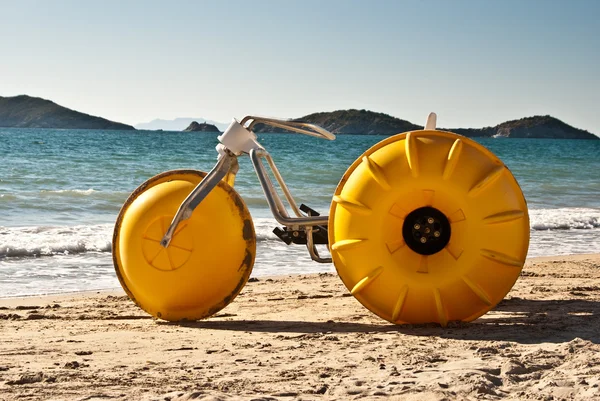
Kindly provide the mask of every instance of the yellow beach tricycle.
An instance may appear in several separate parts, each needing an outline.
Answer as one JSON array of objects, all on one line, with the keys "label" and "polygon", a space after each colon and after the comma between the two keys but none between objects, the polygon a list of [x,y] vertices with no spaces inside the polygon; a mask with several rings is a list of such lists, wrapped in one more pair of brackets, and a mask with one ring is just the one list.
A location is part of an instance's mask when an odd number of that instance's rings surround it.
[{"label": "yellow beach tricycle", "polygon": [[[244,201],[233,188],[240,155],[249,155],[274,218],[281,226],[274,231],[285,243],[306,245],[311,258],[317,262],[333,262],[340,277],[353,296],[372,312],[393,323],[421,323],[436,322],[444,326],[450,321],[470,321],[484,314],[502,300],[518,278],[526,257],[529,240],[529,218],[525,200],[516,180],[506,166],[486,148],[470,139],[453,133],[436,130],[436,115],[431,113],[423,130],[404,133],[387,138],[370,148],[349,167],[341,179],[332,198],[329,216],[321,216],[304,205],[298,206],[269,153],[257,140],[252,127],[260,123],[329,140],[336,139],[332,133],[312,124],[247,116],[239,122],[234,120],[219,139],[217,164],[209,173],[193,170],[168,171],[147,180],[130,195],[117,218],[113,239],[113,260],[120,283],[131,299],[151,315],[168,321],[195,320],[211,316],[229,304],[247,283],[255,259],[256,241],[253,223]],[[326,245],[332,257],[322,257],[316,245]]]}]

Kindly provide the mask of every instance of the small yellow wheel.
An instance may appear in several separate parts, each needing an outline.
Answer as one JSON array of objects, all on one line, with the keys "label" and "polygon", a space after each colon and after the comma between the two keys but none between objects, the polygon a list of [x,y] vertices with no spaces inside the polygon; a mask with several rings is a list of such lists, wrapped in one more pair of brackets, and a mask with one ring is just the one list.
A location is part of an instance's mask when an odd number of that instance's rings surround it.
[{"label": "small yellow wheel", "polygon": [[190,218],[181,222],[173,236],[169,247],[164,248],[159,244],[181,203],[207,173],[191,170],[176,170],[166,172],[151,178],[135,190],[126,201],[117,219],[113,236],[113,260],[116,272],[122,286],[132,300],[151,315],[168,321],[196,320],[213,315],[231,302],[247,282],[253,266],[256,248],[254,227],[247,207],[235,190],[225,182],[220,182],[198,206]]},{"label": "small yellow wheel", "polygon": [[369,149],[349,167],[336,189],[331,206],[329,221],[329,239],[334,264],[344,284],[363,305],[382,318],[394,323],[422,323],[437,322],[444,326],[450,321],[470,321],[484,314],[502,300],[515,283],[525,262],[529,241],[529,220],[526,202],[517,182],[506,166],[487,149],[468,138],[442,131],[415,131],[390,137]]}]

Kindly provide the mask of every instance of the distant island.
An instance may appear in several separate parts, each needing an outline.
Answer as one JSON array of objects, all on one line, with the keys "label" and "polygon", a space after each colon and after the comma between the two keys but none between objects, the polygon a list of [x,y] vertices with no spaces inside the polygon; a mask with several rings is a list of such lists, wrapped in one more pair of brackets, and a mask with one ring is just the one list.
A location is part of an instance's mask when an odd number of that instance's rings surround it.
[{"label": "distant island", "polygon": [[203,121],[208,124],[211,124],[217,127],[219,131],[223,132],[227,128],[229,124],[215,121],[200,117],[181,117],[170,120],[160,119],[155,119],[149,122],[135,124],[134,127],[139,130],[172,131],[182,131],[194,121]]},{"label": "distant island", "polygon": [[192,121],[190,125],[182,131],[187,132],[211,132],[218,133],[220,132],[218,128],[214,125],[206,123],[207,122],[199,123],[196,121]]},{"label": "distant island", "polygon": [[[392,135],[403,132],[423,129],[423,126],[413,124],[405,120],[399,119],[386,114],[363,110],[350,109],[310,114],[306,116],[291,120],[316,124],[335,134]],[[476,128],[437,128],[470,137],[495,137],[518,138],[543,138],[566,139],[592,139],[596,140],[600,138],[587,131],[575,128],[551,116],[534,116],[505,122],[493,127]],[[283,130],[260,124],[256,124],[255,132],[280,132]]]},{"label": "distant island", "polygon": [[468,129],[462,128],[452,129],[448,130],[468,137],[483,137],[526,138],[566,139],[600,139],[599,137],[585,130],[578,129],[571,126],[556,118],[547,115],[545,116],[538,116],[528,117],[517,120],[513,120],[502,123],[493,127],[487,127],[479,129]]},{"label": "distant island", "polygon": [[[385,135],[392,135],[403,132],[423,129],[423,126],[416,125],[405,120],[399,119],[386,114],[363,110],[349,109],[351,110],[341,110],[330,112],[322,112],[310,114],[300,118],[291,120],[315,124],[337,135],[342,134]],[[281,129],[261,124],[255,126],[255,132],[280,132]]]},{"label": "distant island", "polygon": [[78,112],[59,105],[49,100],[25,95],[10,97],[0,97],[0,127],[33,128],[81,129],[120,130],[134,130],[134,127],[105,119]]}]

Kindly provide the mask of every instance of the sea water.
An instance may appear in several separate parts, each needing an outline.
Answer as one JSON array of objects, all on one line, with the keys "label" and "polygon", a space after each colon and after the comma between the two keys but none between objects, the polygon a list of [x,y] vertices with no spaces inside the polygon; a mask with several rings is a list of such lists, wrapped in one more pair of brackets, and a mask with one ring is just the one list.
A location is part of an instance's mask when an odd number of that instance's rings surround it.
[{"label": "sea water", "polygon": [[[111,259],[111,240],[115,220],[121,206],[131,191],[150,177],[163,171],[182,168],[209,171],[216,162],[216,134],[170,132],[32,129],[0,129],[0,297],[32,295],[119,287]],[[528,202],[531,224],[531,241],[528,256],[536,256],[600,252],[600,141],[486,138],[477,140],[500,157],[517,179]],[[337,183],[349,165],[366,149],[385,138],[381,136],[344,135],[330,141],[298,135],[259,134],[259,142],[269,150],[298,203],[304,203],[326,215]],[[257,238],[257,256],[253,276],[335,271],[333,265],[312,263],[304,246],[288,246],[271,233],[277,224],[271,216],[256,175],[247,157],[242,157],[235,187],[248,206],[253,217]]]}]

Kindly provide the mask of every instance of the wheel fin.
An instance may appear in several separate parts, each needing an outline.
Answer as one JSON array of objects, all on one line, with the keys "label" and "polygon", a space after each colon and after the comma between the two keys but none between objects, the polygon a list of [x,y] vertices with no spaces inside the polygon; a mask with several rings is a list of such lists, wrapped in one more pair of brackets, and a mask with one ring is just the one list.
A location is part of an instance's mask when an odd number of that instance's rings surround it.
[{"label": "wheel fin", "polygon": [[419,267],[417,271],[419,273],[425,273],[425,274],[429,273],[428,266],[428,257],[424,255],[422,255],[419,263]]},{"label": "wheel fin", "polygon": [[445,248],[455,260],[458,260],[461,256],[464,250],[463,249],[456,246],[451,242],[445,247]]},{"label": "wheel fin", "polygon": [[481,249],[480,251],[481,255],[489,259],[506,265],[518,267],[522,267],[523,263],[517,259],[502,253],[493,250]]},{"label": "wheel fin", "polygon": [[483,219],[484,224],[495,224],[508,222],[522,218],[524,216],[524,212],[521,210],[511,210],[507,211],[488,216]]},{"label": "wheel fin", "polygon": [[478,195],[495,182],[497,181],[505,170],[505,167],[502,165],[495,168],[490,172],[480,181],[471,188],[468,193],[468,197],[473,197]]},{"label": "wheel fin", "polygon": [[345,251],[356,247],[362,244],[367,240],[363,239],[344,239],[346,240],[341,240],[334,243],[331,247],[332,250],[337,251]]},{"label": "wheel fin", "polygon": [[435,288],[434,291],[434,295],[437,312],[439,320],[439,324],[440,323],[442,327],[446,327],[448,322],[447,314],[446,313],[441,296],[439,288]]},{"label": "wheel fin", "polygon": [[449,216],[448,215],[448,220],[452,223],[456,223],[462,221],[464,221],[466,218],[462,209],[459,209],[453,213]]},{"label": "wheel fin", "polygon": [[399,240],[387,243],[386,242],[386,246],[388,250],[391,254],[395,253],[397,251],[405,245],[405,243],[403,239],[401,239]]},{"label": "wheel fin", "polygon": [[408,214],[398,203],[394,203],[388,212],[389,214],[402,220],[406,219],[405,218]]},{"label": "wheel fin", "polygon": [[170,270],[174,270],[176,267],[176,266],[173,259],[172,251],[168,249],[166,249],[166,254]]},{"label": "wheel fin", "polygon": [[376,268],[369,273],[354,286],[351,291],[350,291],[352,295],[354,295],[363,290],[370,284],[381,274],[383,270],[382,266]]},{"label": "wheel fin", "polygon": [[392,317],[392,321],[394,322],[398,321],[399,318],[402,312],[402,311],[406,298],[409,289],[408,285],[404,285],[400,290],[400,294],[396,303],[393,310]]},{"label": "wheel fin", "polygon": [[178,245],[171,243],[169,244],[169,248],[173,247],[174,248],[184,251],[189,252],[191,252],[195,249],[191,248],[188,248]]},{"label": "wheel fin", "polygon": [[492,303],[488,294],[477,284],[464,275],[462,279],[467,285],[486,305],[490,306],[493,304]]},{"label": "wheel fin", "polygon": [[[188,223],[186,222],[180,222],[178,225],[178,226],[172,236],[172,240],[174,240],[176,236],[184,230],[188,225]],[[169,226],[171,223],[172,222],[169,222]]]},{"label": "wheel fin", "polygon": [[143,238],[149,240],[157,242],[161,242],[165,232],[162,228],[163,224],[161,220],[160,224],[150,224],[150,225],[147,229],[143,235]]},{"label": "wheel fin", "polygon": [[169,253],[166,249],[161,247],[160,251],[149,261],[149,264],[158,269],[163,270],[173,270],[173,264],[170,257]]},{"label": "wheel fin", "polygon": [[454,171],[457,164],[463,147],[463,143],[461,139],[456,139],[451,148],[448,154],[446,163],[443,174],[443,179],[448,180]]},{"label": "wheel fin", "polygon": [[160,229],[164,237],[164,233],[166,233],[169,226],[170,225],[166,225],[165,227],[165,219],[168,217],[164,216],[160,219]]},{"label": "wheel fin", "polygon": [[332,200],[349,211],[357,213],[363,215],[370,215],[372,211],[370,208],[361,203],[357,201],[346,199],[344,197],[335,195]]},{"label": "wheel fin", "polygon": [[166,248],[159,247],[154,255],[154,256],[147,260],[149,264],[154,266],[154,263],[155,261],[161,254],[165,249]]},{"label": "wheel fin", "polygon": [[435,195],[435,191],[433,190],[423,190],[423,199],[424,203],[422,203],[426,206],[432,206],[433,200]]},{"label": "wheel fin", "polygon": [[382,168],[373,160],[368,156],[364,156],[362,160],[365,164],[369,172],[373,178],[377,183],[383,190],[388,191],[391,187],[388,181]]},{"label": "wheel fin", "polygon": [[411,171],[412,176],[416,178],[419,174],[419,169],[417,149],[416,139],[413,133],[409,132],[406,137],[405,144],[405,151],[409,167]]}]

